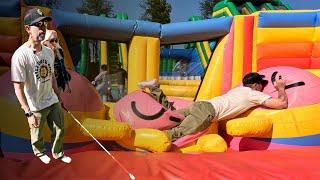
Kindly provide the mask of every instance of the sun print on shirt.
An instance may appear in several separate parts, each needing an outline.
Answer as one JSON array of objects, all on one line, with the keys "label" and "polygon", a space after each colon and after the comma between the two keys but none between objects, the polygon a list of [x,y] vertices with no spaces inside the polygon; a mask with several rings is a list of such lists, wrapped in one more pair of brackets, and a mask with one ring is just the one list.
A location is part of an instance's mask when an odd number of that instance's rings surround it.
[{"label": "sun print on shirt", "polygon": [[52,70],[50,65],[46,59],[41,59],[43,60],[38,61],[35,68],[35,73],[37,80],[38,80],[42,83],[44,83],[49,80],[51,79]]}]

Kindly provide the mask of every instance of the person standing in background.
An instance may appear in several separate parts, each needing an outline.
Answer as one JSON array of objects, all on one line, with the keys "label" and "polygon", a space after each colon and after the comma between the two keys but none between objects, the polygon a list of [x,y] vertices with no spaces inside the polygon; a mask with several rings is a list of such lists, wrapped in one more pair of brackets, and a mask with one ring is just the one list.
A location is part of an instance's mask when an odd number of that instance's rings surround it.
[{"label": "person standing in background", "polygon": [[95,78],[92,82],[93,85],[96,86],[96,90],[97,90],[102,100],[102,101],[106,102],[107,101],[112,101],[113,99],[112,95],[111,94],[111,76],[108,71],[107,69],[108,69],[107,65],[103,64],[100,68],[100,72]]},{"label": "person standing in background", "polygon": [[122,67],[121,69],[121,64],[119,63],[117,64],[116,65],[116,71],[114,75],[116,80],[118,92],[118,99],[121,99],[125,94],[124,90],[125,86],[125,81],[127,78],[127,73]]}]

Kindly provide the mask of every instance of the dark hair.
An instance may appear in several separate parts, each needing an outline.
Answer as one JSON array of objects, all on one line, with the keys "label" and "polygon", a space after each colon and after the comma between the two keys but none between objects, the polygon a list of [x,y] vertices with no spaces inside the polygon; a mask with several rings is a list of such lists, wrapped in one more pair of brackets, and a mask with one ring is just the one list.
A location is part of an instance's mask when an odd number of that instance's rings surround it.
[{"label": "dark hair", "polygon": [[102,64],[100,68],[105,71],[107,71],[107,66],[108,65],[104,64],[103,65]]},{"label": "dark hair", "polygon": [[255,83],[260,84],[262,84],[264,86],[268,84],[268,81],[262,78],[266,77],[265,76],[255,72],[251,72],[251,73],[246,74],[243,79],[242,81],[243,85],[244,86],[248,86]]}]

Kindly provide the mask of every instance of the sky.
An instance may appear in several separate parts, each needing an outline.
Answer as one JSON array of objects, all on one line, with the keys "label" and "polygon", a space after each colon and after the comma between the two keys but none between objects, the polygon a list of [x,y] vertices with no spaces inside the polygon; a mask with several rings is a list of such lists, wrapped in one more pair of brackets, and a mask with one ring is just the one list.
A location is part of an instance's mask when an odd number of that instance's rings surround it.
[{"label": "sky", "polygon": [[[189,17],[196,15],[201,15],[199,5],[202,0],[167,0],[167,2],[171,4],[172,8],[171,17],[171,22],[180,22],[187,21]],[[130,19],[139,19],[143,11],[139,6],[140,0],[111,0],[114,6],[113,10],[115,14],[122,12],[127,13]],[[320,0],[281,0],[287,3],[294,9],[320,9]],[[62,0],[61,4],[59,9],[67,11],[71,11],[76,12],[76,8],[81,6],[83,0]]]}]

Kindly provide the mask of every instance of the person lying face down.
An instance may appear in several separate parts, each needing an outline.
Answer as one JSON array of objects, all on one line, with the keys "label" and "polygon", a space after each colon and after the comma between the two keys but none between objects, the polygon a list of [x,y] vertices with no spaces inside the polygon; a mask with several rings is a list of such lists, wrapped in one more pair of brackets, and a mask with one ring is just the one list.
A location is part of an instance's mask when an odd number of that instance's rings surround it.
[{"label": "person lying face down", "polygon": [[[275,88],[278,92],[278,97],[274,98],[269,95],[262,92],[264,87],[268,84],[268,81],[264,79],[265,76],[255,72],[252,72],[245,75],[242,81],[243,86],[236,87],[230,90],[224,95],[218,96],[206,101],[198,101],[193,103],[187,108],[175,110],[185,116],[185,119],[178,125],[168,130],[164,131],[172,141],[184,136],[187,135],[196,133],[206,129],[210,126],[213,121],[216,121],[232,119],[253,107],[262,106],[274,109],[284,109],[288,107],[288,99],[285,90],[285,80],[281,78],[281,75],[277,76],[274,85]],[[151,96],[165,107],[173,109],[172,104],[168,102],[167,97],[159,87],[158,81],[156,79],[149,81],[144,81],[137,84],[142,89],[149,87]]]}]

